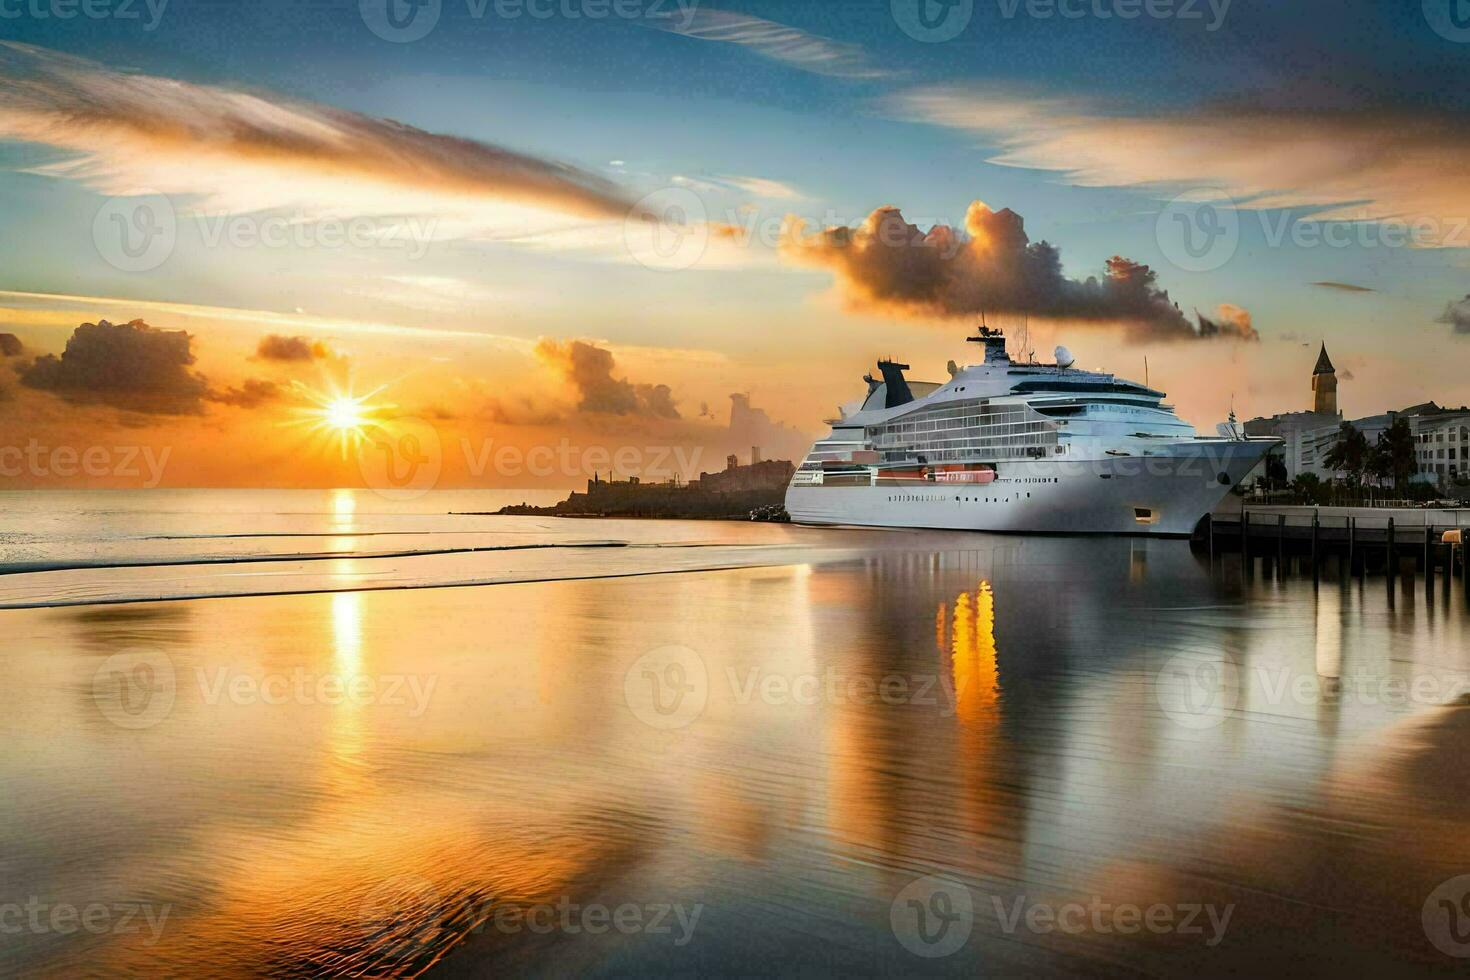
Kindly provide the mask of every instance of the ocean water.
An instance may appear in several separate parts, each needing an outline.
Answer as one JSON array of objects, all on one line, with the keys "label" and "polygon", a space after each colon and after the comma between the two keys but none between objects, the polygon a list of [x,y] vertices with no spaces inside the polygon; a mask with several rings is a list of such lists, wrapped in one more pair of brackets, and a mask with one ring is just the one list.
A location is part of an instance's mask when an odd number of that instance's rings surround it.
[{"label": "ocean water", "polygon": [[1461,974],[1470,952],[1470,649],[1462,584],[1427,595],[1416,577],[1358,579],[1199,553],[1186,542],[820,529],[714,522],[594,521],[463,516],[528,496],[449,492],[398,503],[361,492],[175,492],[4,495],[0,532],[0,734],[0,974],[85,976],[740,975],[1235,975],[1285,969],[1302,974]]}]

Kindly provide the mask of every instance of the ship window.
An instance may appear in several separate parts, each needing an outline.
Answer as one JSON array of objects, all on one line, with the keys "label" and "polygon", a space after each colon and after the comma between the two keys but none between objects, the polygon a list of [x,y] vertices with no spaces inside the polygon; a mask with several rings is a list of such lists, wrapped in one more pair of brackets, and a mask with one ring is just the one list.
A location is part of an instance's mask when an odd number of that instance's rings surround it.
[{"label": "ship window", "polygon": [[1156,523],[1156,519],[1154,511],[1148,508],[1134,508],[1136,522],[1142,524],[1151,524]]}]

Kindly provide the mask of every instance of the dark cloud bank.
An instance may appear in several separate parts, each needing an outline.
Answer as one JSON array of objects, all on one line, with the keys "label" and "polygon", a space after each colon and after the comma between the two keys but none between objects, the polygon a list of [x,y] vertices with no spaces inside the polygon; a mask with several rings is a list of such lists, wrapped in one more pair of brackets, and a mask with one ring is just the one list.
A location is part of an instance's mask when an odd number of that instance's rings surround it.
[{"label": "dark cloud bank", "polygon": [[103,320],[78,326],[60,355],[42,355],[19,371],[21,383],[34,389],[50,392],[73,404],[103,405],[146,414],[183,415],[203,413],[206,402],[213,401],[251,409],[278,396],[273,383],[250,379],[238,388],[214,389],[203,375],[193,370],[192,336],[186,332],[155,329],[140,319],[119,325]]},{"label": "dark cloud bank", "polygon": [[1107,260],[1102,278],[1073,279],[1063,275],[1059,249],[1044,241],[1030,242],[1021,216],[1008,209],[993,211],[978,200],[968,208],[964,230],[937,224],[927,232],[906,221],[896,206],[876,209],[859,227],[838,226],[811,233],[799,222],[792,223],[782,244],[783,255],[794,261],[832,269],[851,304],[920,317],[968,318],[987,313],[1126,324],[1138,339],[1192,339],[1218,337],[1257,340],[1247,316],[1221,314],[1192,323],[1157,283],[1157,275],[1148,266],[1117,255]]}]

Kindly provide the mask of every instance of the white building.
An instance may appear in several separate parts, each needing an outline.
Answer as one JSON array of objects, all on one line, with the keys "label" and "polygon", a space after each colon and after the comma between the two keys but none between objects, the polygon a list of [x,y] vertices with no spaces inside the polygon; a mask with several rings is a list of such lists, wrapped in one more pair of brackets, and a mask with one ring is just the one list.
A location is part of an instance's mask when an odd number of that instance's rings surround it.
[{"label": "white building", "polygon": [[1470,474],[1467,462],[1470,452],[1470,409],[1448,410],[1431,403],[1407,410],[1415,437],[1418,468],[1417,478],[1447,489]]}]

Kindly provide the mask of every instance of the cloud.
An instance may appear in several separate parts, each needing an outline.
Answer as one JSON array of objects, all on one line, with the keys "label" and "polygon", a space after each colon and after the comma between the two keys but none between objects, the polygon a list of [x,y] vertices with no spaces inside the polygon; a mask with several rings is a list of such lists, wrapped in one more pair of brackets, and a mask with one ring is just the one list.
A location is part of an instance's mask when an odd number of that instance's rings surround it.
[{"label": "cloud", "polygon": [[187,332],[158,330],[138,319],[126,324],[113,324],[105,320],[77,326],[60,356],[45,354],[20,371],[21,382],[31,388],[49,391],[74,404],[101,404],[149,414],[197,414],[203,411],[202,402],[209,390],[206,378],[190,369],[196,361],[191,349],[192,338]]},{"label": "cloud", "polygon": [[211,401],[246,409],[253,409],[280,397],[282,391],[276,383],[260,379],[247,379],[238,387],[232,387],[220,390],[212,390],[205,396]]},{"label": "cloud", "polygon": [[294,362],[328,358],[331,352],[324,342],[310,340],[305,337],[270,334],[262,338],[257,345],[256,357],[263,360]]},{"label": "cloud", "polygon": [[0,356],[7,357],[12,357],[20,355],[24,349],[22,343],[16,335],[9,333],[0,333]]},{"label": "cloud", "polygon": [[1453,334],[1459,336],[1470,335],[1470,294],[1463,299],[1449,303],[1441,316],[1437,318],[1436,322],[1451,325]]},{"label": "cloud", "polygon": [[1227,335],[1254,338],[1246,314],[1244,331],[1239,327],[1241,310],[1218,323],[1202,320],[1197,331],[1158,285],[1150,267],[1116,255],[1107,261],[1104,276],[1080,281],[1062,275],[1059,250],[1045,241],[1030,243],[1021,216],[1008,209],[996,212],[977,200],[968,208],[964,230],[937,224],[926,233],[906,221],[897,207],[878,208],[857,228],[840,226],[809,233],[803,220],[792,218],[784,232],[781,252],[790,261],[832,269],[850,306],[920,317],[974,317],[983,313],[1035,315],[1053,319],[1125,323],[1137,337],[1180,338]]},{"label": "cloud", "polygon": [[571,389],[580,412],[624,416],[670,419],[680,418],[670,387],[663,384],[634,383],[613,376],[615,361],[611,352],[584,341],[559,342],[544,337],[536,346],[535,353],[542,363],[558,372]]},{"label": "cloud", "polygon": [[1082,186],[1150,186],[1219,190],[1249,208],[1320,208],[1320,219],[1425,221],[1421,244],[1466,244],[1470,237],[1470,115],[1419,109],[1384,110],[1372,108],[1324,111],[1267,107],[1245,103],[1131,112],[1080,99],[1037,96],[991,87],[936,86],[912,90],[891,98],[886,104],[895,114],[973,133],[996,148],[987,158],[991,163],[1059,172]]},{"label": "cloud", "polygon": [[875,79],[891,77],[894,73],[871,65],[860,46],[807,33],[791,26],[747,15],[702,7],[678,21],[672,16],[652,21],[653,26],[694,39],[747,46],[758,55],[810,73],[848,79]]},{"label": "cloud", "polygon": [[802,200],[805,196],[793,186],[780,180],[756,176],[720,175],[718,179],[734,187],[760,198],[772,200]]},{"label": "cloud", "polygon": [[43,144],[72,152],[69,160],[43,168],[42,172],[79,179],[103,193],[122,196],[155,193],[199,195],[198,207],[240,212],[295,206],[320,214],[408,215],[437,213],[483,228],[523,230],[533,215],[568,215],[597,220],[622,219],[630,207],[620,187],[575,167],[470,139],[428,132],[393,121],[280,97],[120,71],[89,61],[22,44],[0,42],[0,138]]},{"label": "cloud", "polygon": [[108,406],[145,414],[172,415],[202,415],[206,401],[252,409],[274,399],[281,393],[273,382],[247,378],[240,387],[214,389],[203,375],[191,370],[196,360],[192,349],[193,337],[185,331],[159,330],[138,319],[122,325],[102,320],[77,326],[61,355],[46,354],[19,369],[21,383],[33,389],[51,392],[71,404]]},{"label": "cloud", "polygon": [[1259,333],[1253,328],[1251,314],[1247,310],[1233,304],[1225,303],[1218,307],[1213,317],[1207,317],[1195,311],[1199,335],[1203,337],[1224,337],[1252,341],[1259,341]]},{"label": "cloud", "polygon": [[1316,281],[1308,284],[1313,286],[1348,292],[1358,293],[1375,292],[1374,289],[1353,284],[1330,281]]}]

